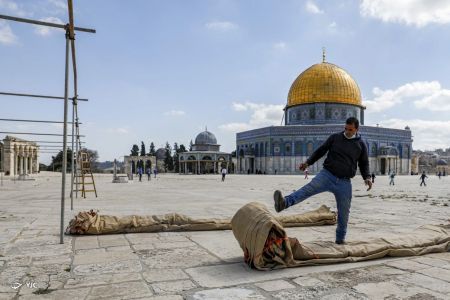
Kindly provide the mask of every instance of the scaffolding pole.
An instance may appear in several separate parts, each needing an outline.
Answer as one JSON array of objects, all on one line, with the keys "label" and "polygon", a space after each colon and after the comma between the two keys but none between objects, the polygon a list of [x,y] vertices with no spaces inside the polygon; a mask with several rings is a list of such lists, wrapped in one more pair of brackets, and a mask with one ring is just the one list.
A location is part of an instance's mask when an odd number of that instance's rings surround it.
[{"label": "scaffolding pole", "polygon": [[[0,121],[17,122],[30,122],[43,123],[58,124],[62,124],[65,122],[61,121],[57,121],[41,120],[36,120],[18,119],[6,119],[0,118]],[[81,124],[83,123],[78,123]]]},{"label": "scaffolding pole", "polygon": [[[33,140],[29,140],[29,142],[40,143],[51,143],[49,144],[56,143],[62,143],[62,141],[47,141]],[[84,144],[86,142],[79,142]]]},{"label": "scaffolding pole", "polygon": [[64,114],[63,137],[63,151],[62,174],[62,178],[61,201],[61,211],[60,234],[60,243],[63,244],[64,242],[63,236],[64,230],[64,221],[65,199],[65,186],[66,182],[67,160],[67,122],[68,100],[69,74],[69,65],[68,67],[69,59],[69,37],[66,32],[66,38],[65,61],[65,78],[64,99]]},{"label": "scaffolding pole", "polygon": [[[24,18],[15,17],[11,16],[3,15],[0,14],[0,19],[2,19],[20,22],[33,24],[38,25],[53,27],[62,29],[66,29],[66,25],[48,22],[35,20]],[[85,28],[79,27],[73,27],[73,22],[72,24],[72,30],[80,31],[85,32],[92,33],[96,33],[96,30],[92,29]],[[71,9],[71,7],[69,7],[69,12]]]},{"label": "scaffolding pole", "polygon": [[[39,133],[21,132],[8,132],[0,131],[0,133],[7,134],[11,134],[28,135],[36,135],[53,136],[64,136],[64,134],[60,134],[46,133]],[[80,137],[85,137],[84,135],[80,135]]]},{"label": "scaffolding pole", "polygon": [[[11,96],[17,96],[33,98],[40,98],[51,99],[60,100],[64,100],[64,97],[52,96],[44,95],[28,94],[18,93],[0,92],[0,95]],[[84,101],[88,101],[88,99],[82,98],[81,100],[81,98],[77,100]],[[74,99],[72,98],[68,98],[72,100]]]}]

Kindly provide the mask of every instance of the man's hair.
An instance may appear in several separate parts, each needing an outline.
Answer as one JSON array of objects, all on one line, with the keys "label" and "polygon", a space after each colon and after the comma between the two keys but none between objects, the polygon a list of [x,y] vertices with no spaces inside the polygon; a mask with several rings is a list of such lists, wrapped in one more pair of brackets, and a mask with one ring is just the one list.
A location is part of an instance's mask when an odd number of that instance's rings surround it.
[{"label": "man's hair", "polygon": [[353,124],[357,130],[359,127],[359,121],[358,119],[354,117],[351,117],[346,120],[346,124],[351,125]]}]

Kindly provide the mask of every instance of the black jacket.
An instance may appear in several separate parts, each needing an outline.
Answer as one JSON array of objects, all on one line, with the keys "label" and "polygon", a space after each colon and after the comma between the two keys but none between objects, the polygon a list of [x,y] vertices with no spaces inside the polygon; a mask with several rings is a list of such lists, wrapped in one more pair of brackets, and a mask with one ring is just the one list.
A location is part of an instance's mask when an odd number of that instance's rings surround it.
[{"label": "black jacket", "polygon": [[352,139],[347,139],[342,132],[331,135],[324,144],[319,147],[310,157],[307,161],[308,166],[313,164],[328,152],[327,157],[324,162],[323,167],[334,175],[339,178],[354,178],[357,168],[358,165],[363,179],[367,179],[371,177],[369,171],[369,164],[367,150],[366,146],[359,135]]}]

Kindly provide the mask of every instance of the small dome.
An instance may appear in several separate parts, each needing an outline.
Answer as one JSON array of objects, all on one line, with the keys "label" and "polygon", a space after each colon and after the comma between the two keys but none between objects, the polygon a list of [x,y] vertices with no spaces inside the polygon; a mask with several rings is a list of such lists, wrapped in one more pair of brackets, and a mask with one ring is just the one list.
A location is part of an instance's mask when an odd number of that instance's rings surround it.
[{"label": "small dome", "polygon": [[158,160],[165,159],[166,151],[166,149],[162,148],[160,148],[156,150],[156,157]]},{"label": "small dome", "polygon": [[442,166],[447,166],[448,165],[446,160],[442,159],[440,159],[437,161],[437,165]]},{"label": "small dome", "polygon": [[354,79],[344,70],[336,65],[327,62],[323,62],[310,67],[301,73],[292,84],[288,94],[287,107],[303,104],[318,103],[334,103],[349,104],[358,106],[362,106],[361,94],[358,86]]},{"label": "small dome", "polygon": [[407,126],[406,125],[405,130],[410,130],[410,128],[411,127]]},{"label": "small dome", "polygon": [[217,145],[217,140],[213,133],[210,132],[206,130],[200,133],[199,133],[195,139],[195,144],[198,145]]}]

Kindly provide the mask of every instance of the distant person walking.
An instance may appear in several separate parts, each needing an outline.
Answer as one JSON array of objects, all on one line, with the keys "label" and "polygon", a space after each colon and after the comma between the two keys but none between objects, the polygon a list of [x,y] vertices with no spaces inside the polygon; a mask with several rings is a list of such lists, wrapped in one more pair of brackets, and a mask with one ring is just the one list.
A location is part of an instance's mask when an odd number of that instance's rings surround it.
[{"label": "distant person walking", "polygon": [[309,172],[308,168],[305,168],[304,172],[305,176],[304,179],[308,179],[308,176]]},{"label": "distant person walking", "polygon": [[389,185],[395,185],[394,179],[395,177],[395,172],[392,172],[389,176],[390,180]]},{"label": "distant person walking", "polygon": [[227,169],[226,168],[222,168],[221,172],[222,176],[222,181],[225,181],[225,178],[227,173]]},{"label": "distant person walking", "polygon": [[424,187],[425,185],[426,187],[425,178],[428,178],[426,174],[425,175],[425,171],[423,171],[420,177],[421,181],[420,185],[421,187],[423,183]]},{"label": "distant person walking", "polygon": [[140,183],[142,180],[142,176],[143,172],[142,167],[138,167],[138,171],[139,179]]},{"label": "distant person walking", "polygon": [[373,184],[376,177],[374,173],[372,171],[371,176],[371,180]]},{"label": "distant person walking", "polygon": [[441,179],[442,174],[439,170],[438,175],[439,179]]},{"label": "distant person walking", "polygon": [[146,173],[148,177],[148,181],[152,180],[151,179],[151,168],[148,167],[146,170]]},{"label": "distant person walking", "polygon": [[155,179],[156,177],[158,172],[156,166],[153,170],[154,176]]}]

